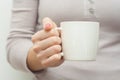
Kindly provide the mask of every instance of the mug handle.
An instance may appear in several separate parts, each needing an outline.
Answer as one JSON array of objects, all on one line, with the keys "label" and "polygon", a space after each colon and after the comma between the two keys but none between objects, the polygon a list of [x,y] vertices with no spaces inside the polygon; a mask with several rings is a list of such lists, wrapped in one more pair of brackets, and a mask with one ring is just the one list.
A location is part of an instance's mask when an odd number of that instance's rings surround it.
[{"label": "mug handle", "polygon": [[[61,27],[56,27],[58,28],[54,28],[57,29],[60,33],[62,29]],[[64,56],[63,52],[60,53],[61,57],[63,57]]]},{"label": "mug handle", "polygon": [[60,33],[62,29],[61,27],[56,27],[58,28],[54,28],[57,29]]}]

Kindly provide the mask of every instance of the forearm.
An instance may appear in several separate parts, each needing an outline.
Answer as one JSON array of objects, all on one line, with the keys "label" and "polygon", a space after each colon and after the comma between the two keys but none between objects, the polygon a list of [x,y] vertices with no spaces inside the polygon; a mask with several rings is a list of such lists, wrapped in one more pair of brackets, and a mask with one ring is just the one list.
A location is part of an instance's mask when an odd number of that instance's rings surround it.
[{"label": "forearm", "polygon": [[35,28],[37,24],[38,7],[39,0],[13,0],[13,6],[12,13],[11,26],[7,41],[7,58],[11,65],[15,68],[23,71],[27,71],[27,68],[26,61],[29,49],[31,48],[33,44],[32,45],[31,37],[35,32]]},{"label": "forearm", "polygon": [[31,39],[23,38],[10,38],[12,39],[8,39],[7,43],[8,41],[7,48],[7,58],[9,63],[16,69],[21,70],[27,72],[29,71],[26,64],[26,60],[28,53],[29,50],[33,44],[32,43],[30,40]]}]

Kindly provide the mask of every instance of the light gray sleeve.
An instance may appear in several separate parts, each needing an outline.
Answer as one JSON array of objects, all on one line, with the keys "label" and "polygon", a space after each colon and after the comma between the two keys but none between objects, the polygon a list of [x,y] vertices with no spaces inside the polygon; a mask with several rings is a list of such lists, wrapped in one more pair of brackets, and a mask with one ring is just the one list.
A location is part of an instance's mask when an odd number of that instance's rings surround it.
[{"label": "light gray sleeve", "polygon": [[26,60],[28,52],[32,45],[33,45],[31,41],[31,37],[35,32],[35,30],[37,23],[38,6],[39,0],[13,0],[12,16],[11,21],[11,25],[10,30],[7,41],[7,58],[9,63],[16,69],[21,70],[26,72],[30,72],[28,68],[27,69]]}]

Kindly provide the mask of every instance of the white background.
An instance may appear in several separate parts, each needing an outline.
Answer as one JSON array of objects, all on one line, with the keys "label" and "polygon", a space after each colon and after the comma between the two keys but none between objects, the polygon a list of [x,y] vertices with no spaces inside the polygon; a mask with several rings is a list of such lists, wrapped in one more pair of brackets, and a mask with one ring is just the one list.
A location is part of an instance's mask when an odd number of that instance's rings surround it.
[{"label": "white background", "polygon": [[31,75],[29,75],[26,73],[21,72],[14,69],[9,65],[6,59],[6,53],[5,49],[6,41],[6,37],[7,37],[10,26],[11,9],[12,5],[12,0],[0,0],[0,80],[32,80],[33,75],[31,78]]}]

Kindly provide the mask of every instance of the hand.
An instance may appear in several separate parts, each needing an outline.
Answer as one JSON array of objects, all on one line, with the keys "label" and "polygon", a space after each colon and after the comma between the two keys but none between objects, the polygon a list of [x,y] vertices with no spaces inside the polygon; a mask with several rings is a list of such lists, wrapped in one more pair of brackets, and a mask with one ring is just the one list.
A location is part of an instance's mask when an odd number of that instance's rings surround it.
[{"label": "hand", "polygon": [[58,66],[63,63],[64,60],[60,57],[63,57],[60,55],[61,51],[61,40],[60,36],[59,38],[60,34],[56,28],[56,24],[50,19],[48,18],[44,18],[43,21],[43,30],[39,31],[32,36],[32,41],[34,45],[32,47],[29,51],[27,59],[27,62],[28,66],[31,70],[32,71],[36,71],[50,67],[54,67]]}]

